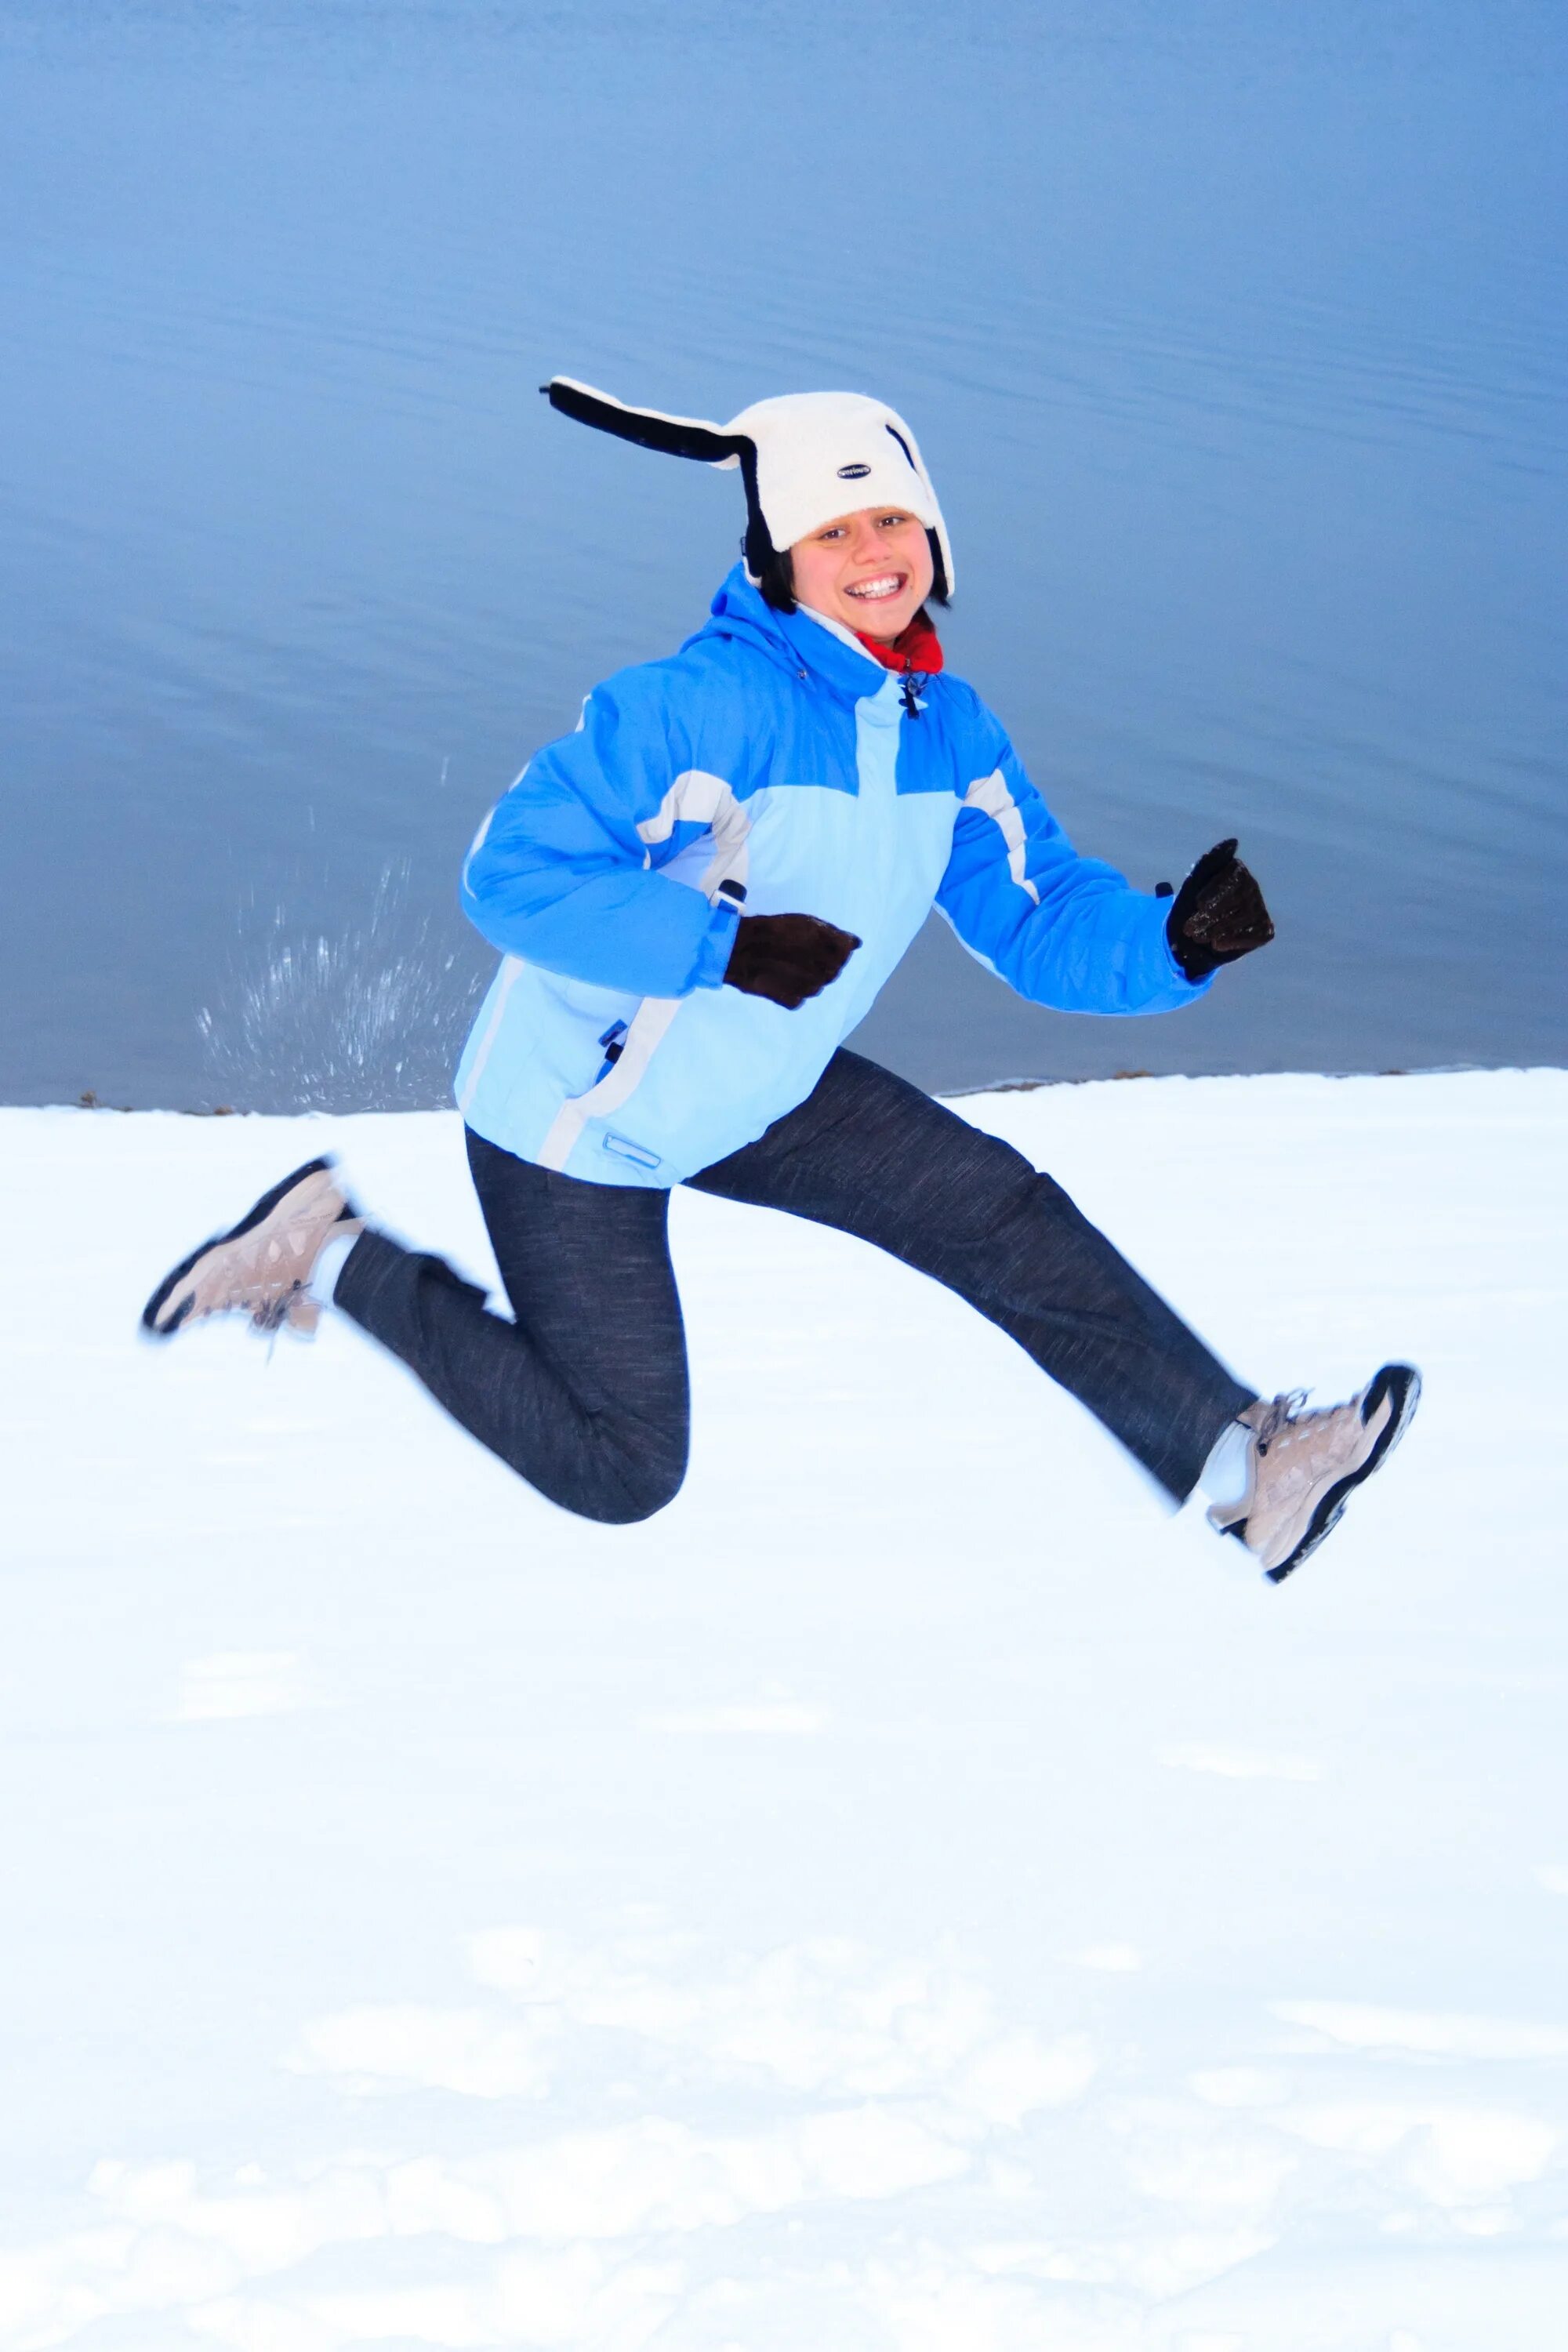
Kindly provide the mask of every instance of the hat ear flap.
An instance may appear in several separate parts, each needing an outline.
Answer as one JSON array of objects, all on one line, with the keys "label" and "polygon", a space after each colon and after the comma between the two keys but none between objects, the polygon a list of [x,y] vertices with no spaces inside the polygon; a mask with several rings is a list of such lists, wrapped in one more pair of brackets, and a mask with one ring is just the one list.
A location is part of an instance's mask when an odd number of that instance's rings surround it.
[{"label": "hat ear flap", "polygon": [[558,376],[539,388],[554,409],[572,419],[656,452],[720,466],[733,467],[750,444],[706,421],[673,416],[659,412],[630,408],[590,386]]},{"label": "hat ear flap", "polygon": [[753,583],[761,582],[771,561],[783,551],[775,551],[762,509],[757,487],[757,456],[754,443],[739,436],[738,454],[746,499],[747,524],[742,545],[746,572]]},{"label": "hat ear flap", "polygon": [[951,599],[952,584],[949,576],[942,541],[936,530],[928,528],[926,534],[932,560],[933,580],[931,594],[935,602],[945,606]]}]

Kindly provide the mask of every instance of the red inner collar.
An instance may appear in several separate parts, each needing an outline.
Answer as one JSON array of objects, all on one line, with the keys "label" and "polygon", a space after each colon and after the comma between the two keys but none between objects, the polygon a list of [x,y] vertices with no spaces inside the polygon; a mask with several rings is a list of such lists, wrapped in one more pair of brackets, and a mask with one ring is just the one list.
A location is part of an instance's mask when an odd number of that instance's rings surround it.
[{"label": "red inner collar", "polygon": [[943,653],[935,627],[923,606],[897,638],[891,641],[879,640],[857,630],[854,635],[868,653],[886,668],[896,673],[934,676],[943,669]]}]

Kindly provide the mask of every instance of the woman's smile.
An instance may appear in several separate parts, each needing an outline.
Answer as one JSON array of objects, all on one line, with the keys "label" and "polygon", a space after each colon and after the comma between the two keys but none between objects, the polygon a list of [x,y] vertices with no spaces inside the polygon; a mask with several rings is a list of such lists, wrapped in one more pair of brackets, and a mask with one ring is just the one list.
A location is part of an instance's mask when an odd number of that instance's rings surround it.
[{"label": "woman's smile", "polygon": [[865,509],[837,519],[793,544],[790,551],[794,592],[798,602],[826,617],[884,642],[898,637],[921,608],[932,587],[934,568],[925,525],[904,509]]},{"label": "woman's smile", "polygon": [[844,593],[858,600],[879,601],[900,594],[907,583],[908,575],[902,572],[889,572],[862,583],[847,584]]}]

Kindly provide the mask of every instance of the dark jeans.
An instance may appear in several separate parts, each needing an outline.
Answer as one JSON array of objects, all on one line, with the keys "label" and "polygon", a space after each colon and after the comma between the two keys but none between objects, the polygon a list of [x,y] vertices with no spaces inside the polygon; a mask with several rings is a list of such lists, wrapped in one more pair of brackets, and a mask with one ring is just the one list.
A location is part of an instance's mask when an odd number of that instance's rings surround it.
[{"label": "dark jeans", "polygon": [[[906,1082],[858,1055],[840,1050],[811,1096],[754,1142],[690,1180],[693,1187],[854,1233],[952,1289],[1005,1331],[1098,1418],[1175,1498],[1185,1498],[1225,1425],[1254,1400],[1045,1174]],[[335,1302],[408,1366],[451,1415],[552,1501],[593,1519],[621,1524],[650,1516],[675,1496],[687,1467],[689,1403],[684,1330],[668,1243],[668,1192],[584,1182],[517,1159],[469,1132],[469,1165],[515,1321],[489,1312],[483,1294],[436,1257],[410,1252],[376,1232],[363,1234],[340,1272]]]}]

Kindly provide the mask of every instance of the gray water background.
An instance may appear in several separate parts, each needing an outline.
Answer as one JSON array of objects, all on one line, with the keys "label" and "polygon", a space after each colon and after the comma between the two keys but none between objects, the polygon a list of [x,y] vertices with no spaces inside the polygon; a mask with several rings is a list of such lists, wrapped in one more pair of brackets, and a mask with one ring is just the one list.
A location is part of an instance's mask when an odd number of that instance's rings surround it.
[{"label": "gray water background", "polygon": [[723,416],[764,393],[835,385],[878,391],[915,422],[950,516],[961,593],[943,632],[1076,840],[1149,887],[1232,831],[1266,885],[1280,936],[1185,1015],[1122,1024],[1024,1006],[930,926],[861,1033],[863,1045],[931,1086],[1159,1070],[1352,1069],[1568,1060],[1563,971],[1565,185],[1568,16],[1559,0],[677,0],[528,6],[485,0],[2,0],[0,165],[0,1099],[268,1108],[435,1101],[489,955],[455,912],[455,868],[480,814],[603,673],[668,650],[700,619],[740,530],[735,479],[623,448],[552,416],[534,387],[554,370],[679,411]]}]

